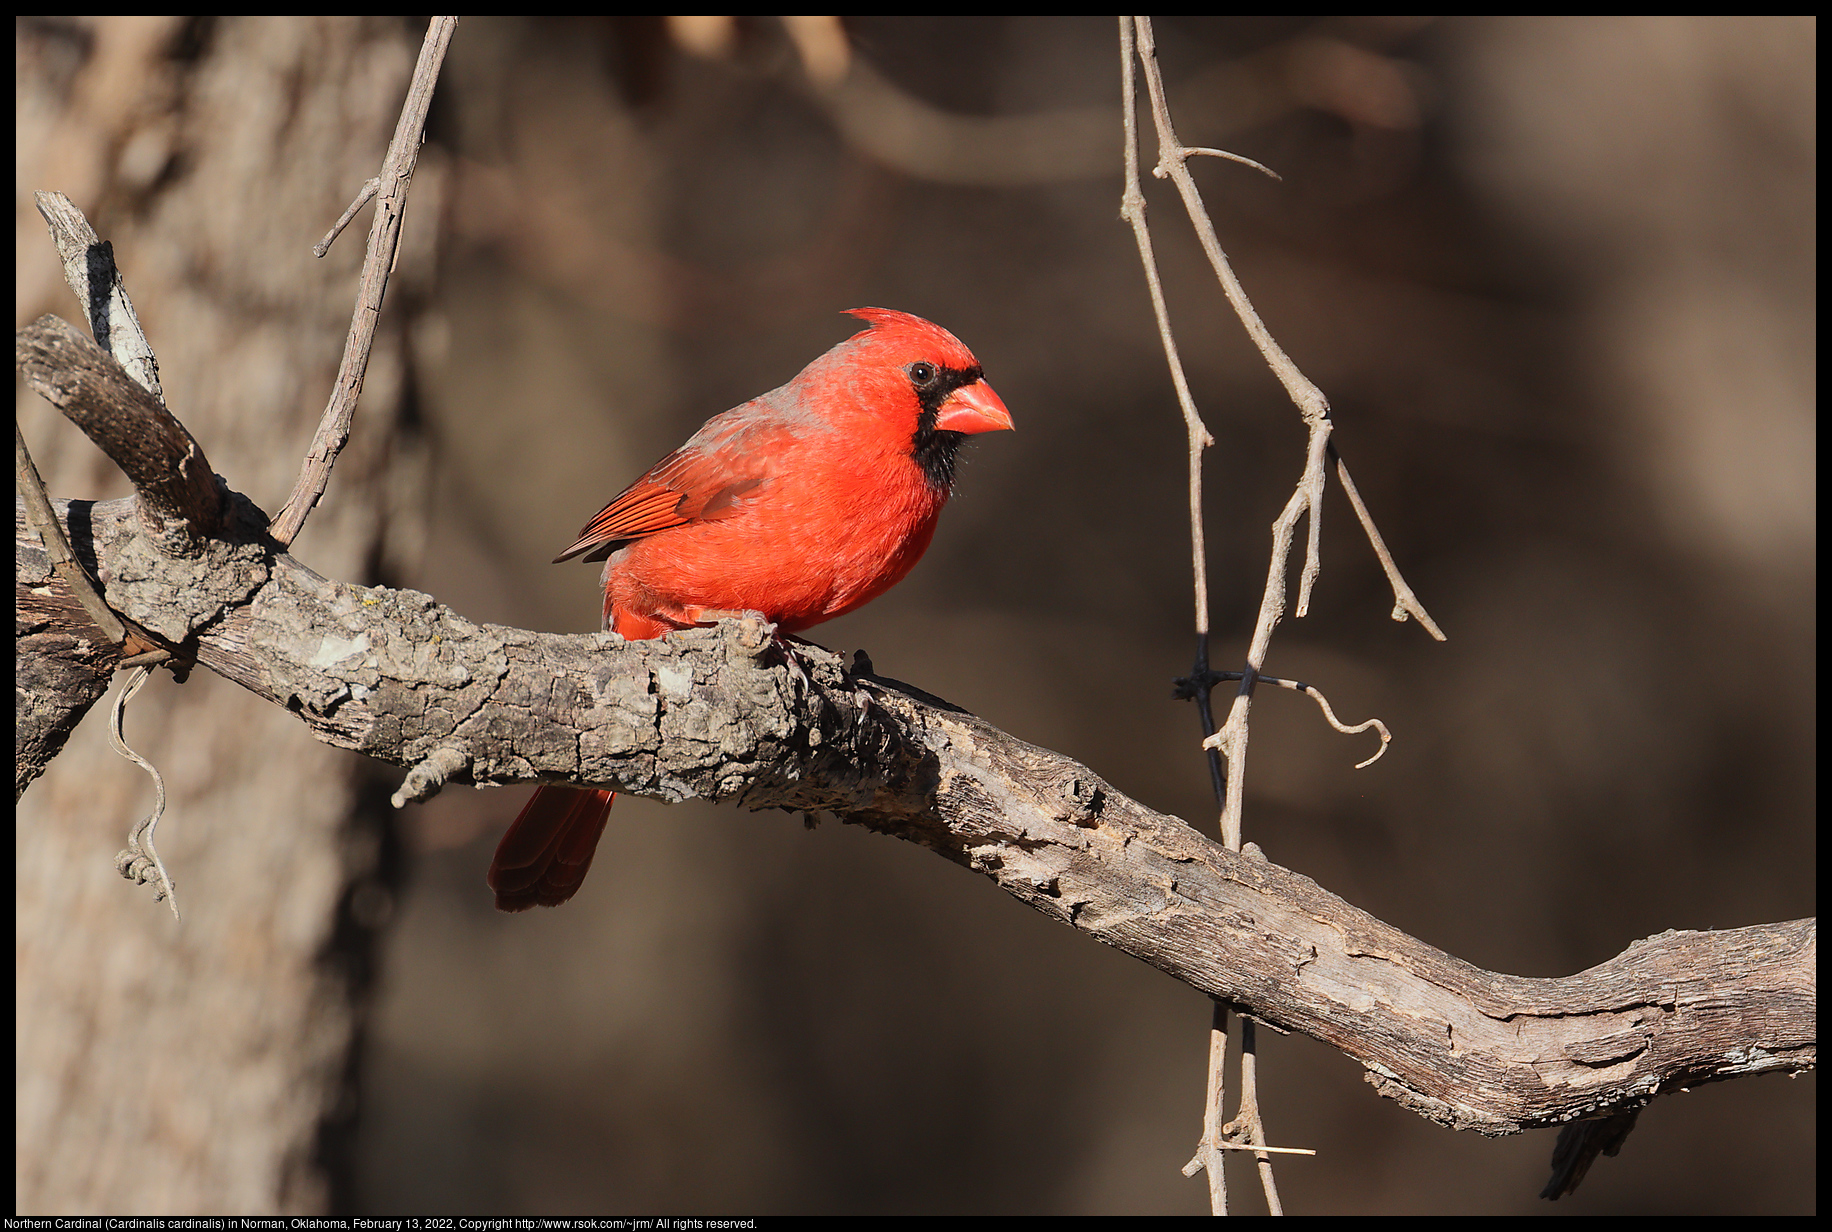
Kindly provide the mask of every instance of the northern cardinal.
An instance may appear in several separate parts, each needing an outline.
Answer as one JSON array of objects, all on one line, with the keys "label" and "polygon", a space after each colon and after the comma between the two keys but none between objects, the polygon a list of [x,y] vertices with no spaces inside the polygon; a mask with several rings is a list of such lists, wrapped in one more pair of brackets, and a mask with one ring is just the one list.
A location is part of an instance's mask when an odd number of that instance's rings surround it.
[{"label": "northern cardinal", "polygon": [[[948,331],[910,314],[878,307],[851,310],[870,326],[814,360],[786,385],[712,418],[685,444],[650,468],[594,517],[555,564],[583,553],[586,561],[605,560],[603,627],[630,639],[648,639],[743,612],[758,613],[786,635],[863,606],[904,577],[925,552],[951,488],[959,449],[969,434],[1012,428],[1012,419],[970,351]],[[503,912],[558,905],[573,896],[587,873],[615,796],[608,791],[549,786],[538,788],[499,843],[487,880]]]}]

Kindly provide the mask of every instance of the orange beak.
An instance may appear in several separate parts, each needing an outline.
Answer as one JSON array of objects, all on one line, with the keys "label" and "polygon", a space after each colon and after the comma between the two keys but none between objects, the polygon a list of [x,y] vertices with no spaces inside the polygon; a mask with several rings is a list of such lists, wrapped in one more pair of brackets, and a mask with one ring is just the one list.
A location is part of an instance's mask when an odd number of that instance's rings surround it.
[{"label": "orange beak", "polygon": [[971,434],[999,430],[1011,430],[1014,426],[1012,418],[1000,398],[983,379],[955,390],[940,406],[935,423],[936,429]]}]

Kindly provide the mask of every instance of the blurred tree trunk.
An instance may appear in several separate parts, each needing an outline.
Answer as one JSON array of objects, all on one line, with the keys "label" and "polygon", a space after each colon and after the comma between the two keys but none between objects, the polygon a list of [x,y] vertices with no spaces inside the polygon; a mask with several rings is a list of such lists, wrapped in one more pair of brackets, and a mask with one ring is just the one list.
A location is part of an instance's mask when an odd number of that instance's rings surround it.
[{"label": "blurred tree trunk", "polygon": [[[110,863],[129,826],[151,808],[151,781],[109,750],[101,706],[20,802],[17,833],[16,1212],[48,1214],[322,1213],[339,1202],[341,1129],[354,1115],[352,1076],[375,934],[390,912],[387,824],[363,807],[359,761],[312,741],[289,715],[201,671],[180,687],[162,672],[127,711],[125,738],[164,773],[170,804],[158,838],[186,917],[179,925],[146,889],[122,882]],[[229,482],[272,514],[284,499],[331,387],[350,315],[367,214],[318,262],[310,249],[381,162],[414,60],[418,32],[391,19],[23,18],[16,28],[16,320],[51,312],[83,323],[29,195],[36,188],[66,192],[110,242],[159,361],[167,400]],[[372,581],[418,543],[421,482],[407,416],[405,279],[425,269],[437,187],[423,165],[353,439],[294,551],[327,575]],[[34,396],[22,395],[19,419],[54,497],[124,496],[127,485],[90,443]]]}]

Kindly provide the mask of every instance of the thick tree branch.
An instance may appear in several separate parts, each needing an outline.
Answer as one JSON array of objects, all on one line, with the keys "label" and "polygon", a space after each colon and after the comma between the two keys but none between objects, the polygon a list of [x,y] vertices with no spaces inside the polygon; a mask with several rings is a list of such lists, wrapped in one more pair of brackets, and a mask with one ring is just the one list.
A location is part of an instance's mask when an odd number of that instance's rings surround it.
[{"label": "thick tree branch", "polygon": [[[1750,1073],[1802,1071],[1815,1065],[1813,922],[1651,937],[1595,969],[1562,979],[1528,979],[1483,971],[1403,934],[1254,852],[1230,853],[1177,819],[1144,808],[1071,759],[1024,743],[916,689],[842,669],[836,657],[809,649],[805,677],[781,665],[764,627],[735,621],[654,641],[542,634],[471,622],[417,592],[356,587],[322,578],[270,545],[252,508],[236,522],[255,532],[221,549],[222,591],[246,594],[195,633],[197,662],[296,713],[318,739],[406,768],[434,765],[440,778],[483,784],[564,780],[673,800],[692,797],[821,812],[919,843],[990,877],[1015,897],[1275,1026],[1313,1036],[1357,1059],[1380,1092],[1439,1123],[1497,1135],[1640,1107],[1659,1092]],[[115,607],[114,561],[134,555],[131,502],[80,507]],[[44,577],[42,551],[22,534],[20,569]],[[138,580],[135,603],[150,604],[151,586]]]},{"label": "thick tree branch", "polygon": [[115,358],[75,327],[48,314],[16,331],[16,364],[25,382],[86,433],[134,484],[146,528],[159,534],[166,551],[179,555],[196,554],[218,529],[223,507],[219,483],[199,444],[154,394],[134,381]]}]

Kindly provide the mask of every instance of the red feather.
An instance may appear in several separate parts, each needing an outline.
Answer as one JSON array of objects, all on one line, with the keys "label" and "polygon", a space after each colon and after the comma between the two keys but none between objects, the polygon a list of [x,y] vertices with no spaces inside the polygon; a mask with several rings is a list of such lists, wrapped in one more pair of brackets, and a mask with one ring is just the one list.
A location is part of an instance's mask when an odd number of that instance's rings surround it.
[{"label": "red feather", "polygon": [[[983,379],[977,359],[952,334],[920,318],[885,308],[853,309],[870,326],[818,358],[787,384],[709,420],[693,437],[638,478],[593,518],[556,562],[584,554],[587,561],[604,560],[604,627],[632,639],[650,638],[742,611],[759,613],[784,632],[797,632],[860,607],[902,579],[926,550],[950,490],[956,451],[968,434],[1011,428],[1010,414]],[[615,799],[611,792],[545,786],[537,790],[500,843],[488,880],[503,911],[564,902],[578,890]]]}]

